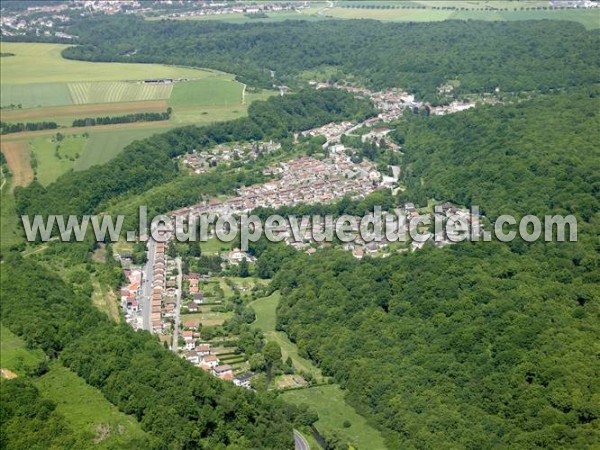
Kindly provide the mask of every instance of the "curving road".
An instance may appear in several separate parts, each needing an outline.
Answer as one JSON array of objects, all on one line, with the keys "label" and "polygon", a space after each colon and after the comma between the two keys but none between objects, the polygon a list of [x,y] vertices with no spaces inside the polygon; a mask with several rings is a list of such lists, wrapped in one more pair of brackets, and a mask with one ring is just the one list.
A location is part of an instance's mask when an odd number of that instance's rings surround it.
[{"label": "curving road", "polygon": [[295,449],[296,450],[310,450],[310,446],[309,444],[302,434],[296,430],[293,430]]}]

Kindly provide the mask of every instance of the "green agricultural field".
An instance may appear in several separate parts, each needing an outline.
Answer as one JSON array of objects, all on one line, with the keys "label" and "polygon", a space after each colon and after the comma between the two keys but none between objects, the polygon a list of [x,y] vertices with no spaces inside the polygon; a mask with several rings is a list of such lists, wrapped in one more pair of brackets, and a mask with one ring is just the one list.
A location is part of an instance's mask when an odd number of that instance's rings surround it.
[{"label": "green agricultural field", "polygon": [[22,43],[10,43],[2,42],[0,46],[1,52],[14,53],[16,56],[3,60],[0,71],[3,84],[59,83],[83,81],[87,82],[100,81],[110,81],[141,80],[153,78],[204,78],[219,77],[223,74],[213,71],[154,64],[102,63],[89,62],[64,59],[61,54],[62,50],[69,46],[60,44]]},{"label": "green agricultural field", "polygon": [[64,173],[74,168],[76,162],[86,145],[87,139],[81,135],[66,135],[62,141],[57,141],[55,137],[42,137],[34,139],[30,141],[30,148],[34,155],[37,162],[36,172],[38,181],[43,185],[46,186],[55,180]]},{"label": "green agricultural field", "polygon": [[[154,85],[137,82],[79,82],[77,83],[69,83],[68,87],[72,100],[74,104],[85,104],[108,103],[156,100],[169,99],[173,85]],[[211,80],[203,80],[209,84]]]},{"label": "green agricultural field", "polygon": [[89,137],[80,157],[76,162],[74,166],[75,170],[84,170],[94,165],[105,163],[121,152],[127,145],[136,140],[144,139],[153,135],[167,131],[171,127],[151,127],[135,127],[110,130],[105,129],[101,130],[85,129],[89,132]]},{"label": "green agricultural field", "polygon": [[512,21],[517,20],[532,20],[534,19],[563,20],[579,22],[588,29],[596,29],[600,28],[600,9],[597,8],[592,10],[572,10],[546,11],[504,11],[500,12],[501,20],[508,20]]},{"label": "green agricultural field", "polygon": [[32,368],[45,359],[44,353],[40,350],[30,350],[26,348],[23,340],[9,330],[7,327],[0,325],[0,368],[8,369],[21,376],[26,374],[28,368]]},{"label": "green agricultural field", "polygon": [[[240,104],[243,86],[239,83],[232,81],[231,85],[221,91],[225,94],[226,101],[221,101],[221,105],[208,105],[204,103],[189,104],[181,104],[177,105],[176,93],[178,86],[175,86],[169,103],[173,109],[171,120],[177,126],[189,124],[201,125],[216,122],[233,120],[247,115],[247,108],[253,101],[260,100],[265,100],[271,96],[277,94],[277,91],[263,90],[259,92],[246,92],[243,96],[243,104]],[[200,102],[206,102],[210,97],[206,94],[198,94],[190,93]],[[204,90],[202,83],[197,85],[200,89]],[[185,83],[180,85],[182,86],[195,83]],[[234,92],[239,88],[239,94]],[[228,98],[233,101],[230,104]],[[175,97],[175,103],[172,101]],[[213,81],[218,82],[215,78]],[[240,94],[240,98],[236,97]],[[182,99],[182,103],[186,100]]]},{"label": "green agricultural field", "polygon": [[[360,415],[350,406],[345,401],[343,391],[336,385],[327,385],[282,392],[281,399],[296,404],[306,404],[318,412],[319,419],[314,426],[323,433],[335,433],[358,449],[381,450],[386,449],[383,438],[380,432],[368,424],[365,418]],[[349,421],[351,426],[347,428],[343,425],[345,421]]]},{"label": "green agricultural field", "polygon": [[71,96],[67,85],[63,83],[44,83],[22,84],[5,84],[4,74],[2,74],[2,83],[0,87],[0,102],[2,107],[13,105],[20,105],[25,108],[68,105],[72,104]]},{"label": "green agricultural field", "polygon": [[66,368],[57,364],[52,366],[50,371],[35,381],[35,383],[43,397],[54,401],[57,405],[57,411],[63,415],[73,430],[88,436],[90,441],[94,441],[101,448],[135,448],[134,439],[144,439],[146,435],[134,417],[123,414],[118,408],[108,402],[104,396],[97,390],[86,384],[84,380]]},{"label": "green agricultural field", "polygon": [[296,344],[290,341],[286,334],[280,331],[276,331],[276,309],[280,299],[280,293],[277,291],[269,296],[253,301],[250,305],[254,310],[256,315],[256,319],[251,326],[262,330],[267,340],[277,342],[281,348],[282,354],[282,359],[286,360],[288,356],[292,359],[294,366],[300,371],[311,373],[317,382],[321,382],[323,378],[321,371],[310,361],[300,356]]},{"label": "green agricultural field", "polygon": [[242,104],[242,95],[243,85],[235,80],[219,79],[205,79],[182,83],[178,83],[173,86],[173,91],[168,104],[174,108],[180,106],[230,106]]},{"label": "green agricultural field", "polygon": [[[339,2],[334,8],[326,8],[323,12],[328,18],[353,19],[372,19],[384,21],[413,22],[441,21],[446,20],[474,20],[497,21],[532,20],[565,20],[579,22],[589,29],[600,28],[600,10],[596,9],[540,10],[524,10],[520,8],[548,7],[548,2],[538,1],[512,2],[508,1],[438,1],[400,2],[367,1],[353,2]],[[401,8],[405,5],[417,5],[426,6],[425,9]],[[432,9],[444,7],[464,8],[462,10]]]}]

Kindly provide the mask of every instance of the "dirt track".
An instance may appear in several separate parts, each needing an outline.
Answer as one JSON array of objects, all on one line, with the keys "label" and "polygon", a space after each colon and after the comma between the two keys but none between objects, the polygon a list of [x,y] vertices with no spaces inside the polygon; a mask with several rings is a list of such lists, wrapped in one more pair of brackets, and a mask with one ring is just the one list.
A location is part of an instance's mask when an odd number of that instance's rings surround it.
[{"label": "dirt track", "polygon": [[118,124],[102,125],[87,127],[68,127],[45,130],[20,132],[21,133],[12,133],[4,136],[4,139],[16,140],[20,140],[43,136],[49,136],[57,134],[55,133],[70,134],[80,134],[85,132],[94,131],[112,130],[128,128],[128,129],[137,128],[141,128],[164,127],[173,126],[172,122],[164,121],[137,122]]},{"label": "dirt track", "polygon": [[114,113],[156,112],[164,112],[167,108],[167,100],[155,100],[153,101],[146,101],[115,103],[110,103],[79,105],[74,105],[54,107],[35,108],[20,110],[3,110],[0,115],[3,121],[21,121],[29,119],[58,117],[65,116],[104,115]]},{"label": "dirt track", "polygon": [[12,174],[12,186],[27,186],[33,179],[33,171],[30,164],[30,157],[28,145],[27,141],[17,141],[15,142],[1,142],[1,148],[7,161],[8,166]]}]

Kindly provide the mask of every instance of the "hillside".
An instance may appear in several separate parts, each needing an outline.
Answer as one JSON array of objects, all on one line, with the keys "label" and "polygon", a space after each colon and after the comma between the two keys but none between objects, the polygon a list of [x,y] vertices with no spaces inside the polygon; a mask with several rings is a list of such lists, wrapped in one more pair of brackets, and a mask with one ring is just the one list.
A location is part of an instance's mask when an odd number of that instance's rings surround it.
[{"label": "hillside", "polygon": [[598,323],[600,284],[598,250],[598,173],[597,98],[586,93],[572,96],[554,96],[513,106],[492,108],[440,118],[417,119],[398,128],[405,140],[408,189],[403,195],[407,198],[418,194],[476,204],[491,214],[573,212],[579,219],[579,239],[577,243],[465,243],[443,249],[427,249],[411,254],[358,261],[347,254],[332,251],[294,257],[275,277],[273,288],[280,289],[283,298],[278,313],[278,328],[285,330],[298,345],[302,355],[312,359],[346,389],[349,402],[383,426],[389,448],[460,448],[537,447],[592,448],[599,438],[597,429],[600,368],[595,347],[588,344],[600,338]]},{"label": "hillside", "polygon": [[[239,80],[247,84],[270,88],[272,84],[271,70],[279,83],[294,84],[301,73],[308,70],[328,70],[330,80],[353,80],[372,88],[402,87],[427,100],[442,98],[437,88],[451,81],[456,85],[453,94],[459,96],[476,92],[511,92],[554,89],[580,85],[597,81],[599,34],[573,22],[547,21],[501,22],[453,21],[434,23],[383,23],[376,21],[319,21],[311,22],[291,21],[271,24],[253,23],[238,25],[210,22],[145,22],[140,19],[99,19],[86,22],[84,26],[73,26],[83,45],[63,51],[64,57],[94,61],[129,61],[191,65],[213,68],[237,74]],[[134,49],[134,56],[123,56]]]}]

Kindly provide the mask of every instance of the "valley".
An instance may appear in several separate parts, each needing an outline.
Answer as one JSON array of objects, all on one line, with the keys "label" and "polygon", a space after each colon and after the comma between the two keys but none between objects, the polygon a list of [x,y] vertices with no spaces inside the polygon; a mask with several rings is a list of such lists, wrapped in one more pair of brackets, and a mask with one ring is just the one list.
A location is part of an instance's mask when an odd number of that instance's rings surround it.
[{"label": "valley", "polygon": [[[364,1],[228,3],[40,0],[2,2],[1,78],[0,345],[2,442],[7,448],[361,450],[424,448],[595,448],[598,442],[600,371],[598,355],[600,296],[600,235],[599,2],[589,0],[551,1]],[[53,226],[49,239],[27,237],[22,217],[44,220],[56,217],[123,219],[116,237],[94,235],[90,228],[78,238],[62,238],[62,224]]]}]

